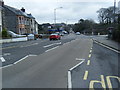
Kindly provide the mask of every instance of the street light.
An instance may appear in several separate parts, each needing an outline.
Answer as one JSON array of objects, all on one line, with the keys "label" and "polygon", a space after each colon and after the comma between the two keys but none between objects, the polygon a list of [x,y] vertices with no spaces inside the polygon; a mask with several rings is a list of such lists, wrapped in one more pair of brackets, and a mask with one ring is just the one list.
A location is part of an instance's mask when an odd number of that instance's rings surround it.
[{"label": "street light", "polygon": [[55,8],[54,11],[54,26],[56,23],[56,10],[59,9],[64,8],[62,7],[57,7],[59,8]]},{"label": "street light", "polygon": [[116,20],[115,19],[116,7],[116,0],[114,0],[114,24]]}]

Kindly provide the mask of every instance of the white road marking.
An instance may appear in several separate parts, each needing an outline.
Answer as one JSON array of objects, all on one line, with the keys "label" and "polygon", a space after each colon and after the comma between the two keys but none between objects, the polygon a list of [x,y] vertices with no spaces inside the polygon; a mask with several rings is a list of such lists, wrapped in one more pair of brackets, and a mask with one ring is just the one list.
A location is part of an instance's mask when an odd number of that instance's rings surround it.
[{"label": "white road marking", "polygon": [[71,75],[71,71],[68,71],[68,88],[72,88],[72,82]]},{"label": "white road marking", "polygon": [[30,55],[27,56],[36,56],[38,55],[34,55],[30,54]]},{"label": "white road marking", "polygon": [[29,45],[24,46],[20,46],[21,48],[26,47],[37,45],[38,45],[38,43],[34,43]]},{"label": "white road marking", "polygon": [[54,45],[58,45],[62,43],[60,42],[59,43],[55,43],[48,45],[42,47],[46,48]]},{"label": "white road marking", "polygon": [[83,61],[86,59],[75,58],[77,59],[75,60]]},{"label": "white road marking", "polygon": [[0,58],[2,62],[3,62],[7,61],[2,57]]},{"label": "white road marking", "polygon": [[11,55],[11,53],[4,53],[3,56],[7,56]]},{"label": "white road marking", "polygon": [[66,45],[70,43],[71,42],[67,42],[67,43],[62,44],[65,45]]},{"label": "white road marking", "polygon": [[60,46],[56,46],[56,47],[49,49],[44,52],[46,52],[50,51],[59,47]]},{"label": "white road marking", "polygon": [[115,52],[120,53],[120,51],[118,51],[114,49],[102,44],[97,42],[98,41],[93,41],[98,44],[111,50]]},{"label": "white road marking", "polygon": [[83,63],[85,60],[82,60],[82,61],[70,69],[68,71],[68,88],[71,89],[72,87],[72,80],[71,75],[71,71]]},{"label": "white road marking", "polygon": [[27,58],[31,56],[36,56],[38,55],[34,55],[30,54],[31,55],[28,55],[19,60],[14,63],[15,64],[16,64]]},{"label": "white road marking", "polygon": [[1,67],[0,68],[0,69],[12,66],[14,65],[12,64],[9,65]]},{"label": "white road marking", "polygon": [[84,60],[82,61],[70,69],[69,70],[71,71],[80,65],[84,62]]},{"label": "white road marking", "polygon": [[30,56],[28,55],[19,60],[14,63],[15,64],[19,63],[20,62]]}]

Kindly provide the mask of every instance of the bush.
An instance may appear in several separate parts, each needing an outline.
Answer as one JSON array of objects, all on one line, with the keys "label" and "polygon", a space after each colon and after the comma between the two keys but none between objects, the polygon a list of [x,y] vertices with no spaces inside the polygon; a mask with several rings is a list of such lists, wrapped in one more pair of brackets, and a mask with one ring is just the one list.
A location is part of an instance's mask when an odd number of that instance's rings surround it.
[{"label": "bush", "polygon": [[8,35],[7,31],[8,30],[4,29],[2,31],[2,37],[7,37]]},{"label": "bush", "polygon": [[10,38],[10,36],[5,28],[2,30],[2,38]]}]

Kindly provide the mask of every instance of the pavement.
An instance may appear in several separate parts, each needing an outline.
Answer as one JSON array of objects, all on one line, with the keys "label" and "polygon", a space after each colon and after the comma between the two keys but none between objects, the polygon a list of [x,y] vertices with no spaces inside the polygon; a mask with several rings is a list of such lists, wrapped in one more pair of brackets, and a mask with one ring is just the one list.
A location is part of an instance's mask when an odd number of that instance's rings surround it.
[{"label": "pavement", "polygon": [[27,37],[20,37],[22,38],[17,38],[5,39],[0,39],[0,43],[5,43],[18,42],[23,41],[27,41]]},{"label": "pavement", "polygon": [[120,43],[112,40],[108,39],[105,37],[101,38],[99,37],[97,38],[93,38],[93,40],[105,45],[114,49],[120,51]]}]

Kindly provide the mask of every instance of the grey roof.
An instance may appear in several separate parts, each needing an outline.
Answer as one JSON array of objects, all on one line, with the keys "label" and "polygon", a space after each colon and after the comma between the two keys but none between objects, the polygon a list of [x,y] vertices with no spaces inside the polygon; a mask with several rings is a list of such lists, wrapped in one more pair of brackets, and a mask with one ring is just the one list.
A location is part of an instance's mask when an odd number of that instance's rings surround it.
[{"label": "grey roof", "polygon": [[29,18],[34,18],[31,14],[27,14],[27,13],[15,8],[5,5],[4,6],[4,7],[10,10],[17,15],[21,15]]},{"label": "grey roof", "polygon": [[8,9],[17,15],[23,15],[22,11],[18,9],[17,9],[6,5],[2,6]]},{"label": "grey roof", "polygon": [[33,14],[28,14],[27,13],[28,17],[35,19],[32,15]]}]

